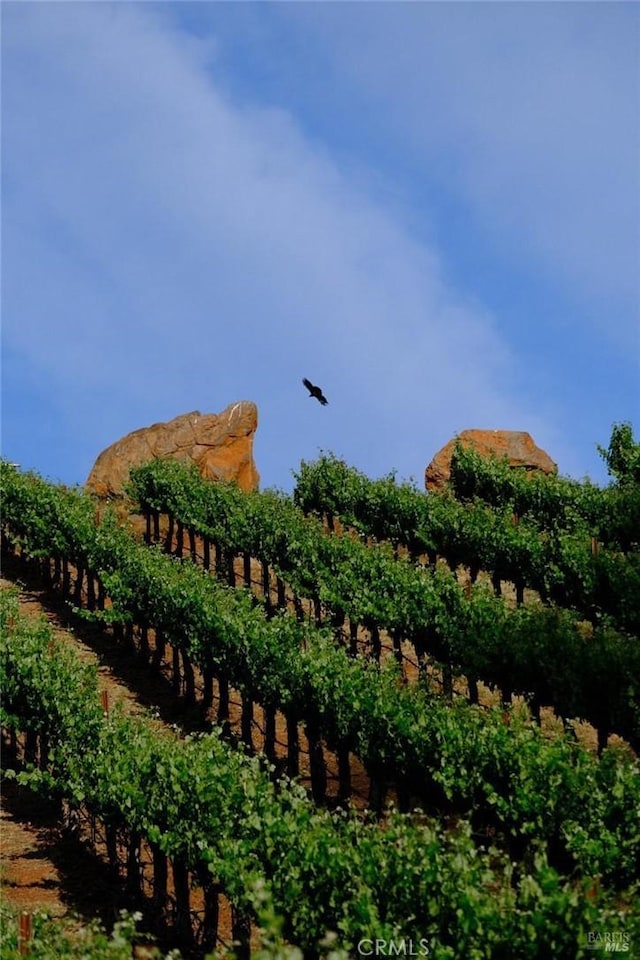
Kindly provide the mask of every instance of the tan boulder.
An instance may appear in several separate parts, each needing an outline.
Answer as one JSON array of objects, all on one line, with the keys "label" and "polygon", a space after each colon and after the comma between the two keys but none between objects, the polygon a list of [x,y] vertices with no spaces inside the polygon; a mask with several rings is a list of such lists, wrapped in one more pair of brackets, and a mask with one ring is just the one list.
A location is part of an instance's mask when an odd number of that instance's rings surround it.
[{"label": "tan boulder", "polygon": [[528,470],[537,470],[547,474],[557,473],[557,466],[546,452],[537,446],[528,432],[516,431],[468,429],[463,431],[444,446],[434,457],[425,470],[425,487],[429,490],[439,489],[445,486],[450,477],[450,466],[455,445],[458,440],[463,446],[472,446],[482,456],[507,457],[511,467],[519,467]]},{"label": "tan boulder", "polygon": [[197,411],[181,415],[171,420],[135,430],[106,448],[98,457],[87,479],[86,486],[89,491],[105,497],[122,495],[129,476],[130,468],[156,458],[173,459],[194,463],[204,478],[216,480],[234,481],[246,491],[258,488],[259,476],[253,458],[253,439],[257,426],[257,406],[249,401],[241,401],[230,405],[219,414],[203,414]]}]

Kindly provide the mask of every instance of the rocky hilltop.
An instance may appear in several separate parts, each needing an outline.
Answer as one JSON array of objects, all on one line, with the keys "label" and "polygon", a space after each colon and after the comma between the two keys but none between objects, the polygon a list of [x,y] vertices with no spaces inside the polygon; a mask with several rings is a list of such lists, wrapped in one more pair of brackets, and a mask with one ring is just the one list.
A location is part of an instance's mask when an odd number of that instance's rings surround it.
[{"label": "rocky hilltop", "polygon": [[494,456],[500,458],[508,457],[509,466],[531,470],[537,470],[547,474],[557,473],[557,465],[544,450],[537,446],[529,433],[522,431],[468,429],[463,431],[451,440],[436,454],[427,467],[425,473],[425,487],[429,490],[436,490],[445,486],[450,477],[450,467],[455,445],[458,441],[464,446],[471,446],[483,457]]},{"label": "rocky hilltop", "polygon": [[122,495],[131,468],[156,458],[173,459],[194,463],[202,475],[209,479],[234,481],[245,491],[256,489],[259,483],[259,475],[253,459],[253,440],[258,424],[257,406],[251,401],[240,401],[230,405],[220,414],[193,412],[180,415],[171,420],[135,430],[112,444],[100,453],[87,479],[86,489],[103,497]]}]

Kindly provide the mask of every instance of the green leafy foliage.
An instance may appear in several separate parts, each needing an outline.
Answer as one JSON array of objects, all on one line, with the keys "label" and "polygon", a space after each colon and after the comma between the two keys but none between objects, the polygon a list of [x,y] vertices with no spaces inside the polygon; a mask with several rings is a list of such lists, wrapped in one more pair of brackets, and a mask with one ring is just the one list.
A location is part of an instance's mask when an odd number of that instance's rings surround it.
[{"label": "green leafy foliage", "polygon": [[[376,542],[384,536],[383,511],[393,527],[401,513],[392,482],[383,481],[381,487],[332,458],[325,458],[314,465],[303,465],[299,479],[304,478],[306,495],[298,494],[307,506],[314,495],[317,508],[338,514],[349,526],[357,521],[374,541],[365,543],[351,536],[327,536],[318,520],[304,517],[288,499],[272,494],[244,494],[236,488],[210,483],[176,462],[156,461],[132,471],[132,490],[144,509],[169,512],[190,529],[217,542],[230,554],[245,552],[271,565],[297,594],[322,602],[329,621],[345,619],[387,631],[395,638],[410,641],[419,655],[426,654],[450,665],[454,671],[514,690],[555,708],[563,717],[584,719],[640,743],[638,693],[640,678],[640,647],[636,640],[597,615],[586,640],[582,614],[539,605],[512,611],[501,597],[492,596],[481,582],[467,593],[449,570],[440,563],[429,569],[394,556],[390,544]],[[484,506],[468,511],[451,500],[412,494],[416,512],[426,503],[430,518],[439,521],[422,543],[447,543],[447,555],[453,565],[472,560],[478,569],[490,564],[504,575],[507,566],[520,570],[526,566],[521,544],[522,528],[501,524],[493,540],[485,519],[492,513]],[[621,586],[619,610],[633,622],[640,607],[640,567],[636,561],[607,556],[599,569],[616,569]],[[566,571],[571,570],[576,589],[589,592],[589,610],[597,609],[597,596],[606,594],[605,586],[593,578],[592,555],[579,551],[572,567],[569,554],[563,561]],[[602,662],[609,662],[608,697],[593,698],[593,691],[602,681]],[[414,550],[426,522],[413,513],[403,519],[402,530],[422,521],[412,542]],[[548,591],[555,591],[557,565],[550,565],[545,575]],[[377,504],[371,512],[379,526],[357,512],[363,502]],[[410,502],[407,490],[400,495],[401,503]],[[338,495],[347,505],[339,512]],[[492,544],[492,559],[488,557],[486,544]],[[542,547],[537,539],[540,565]]]},{"label": "green leafy foliage", "polygon": [[[86,682],[86,668],[71,658],[50,655],[51,635],[40,625],[33,627],[17,614],[15,597],[3,595],[2,681],[9,671],[15,680],[7,701],[7,716],[19,716],[15,704],[25,703],[24,692],[56,690],[60,702],[51,714],[49,774],[60,796],[88,806],[99,818],[119,823],[145,836],[171,857],[180,857],[194,872],[206,868],[216,878],[234,905],[268,927],[261,956],[297,957],[293,943],[311,956],[353,954],[360,938],[429,940],[430,957],[546,957],[552,942],[559,955],[584,956],[585,931],[616,923],[616,928],[633,930],[633,917],[605,892],[596,901],[585,897],[580,886],[568,883],[549,865],[545,854],[537,851],[529,864],[514,872],[512,863],[495,849],[483,850],[474,843],[468,822],[448,830],[423,818],[392,813],[383,828],[350,812],[317,810],[300,787],[285,780],[276,785],[260,762],[229,747],[216,733],[179,740],[174,734],[157,732],[146,720],[112,713],[95,730],[96,689]],[[66,745],[76,728],[93,732],[73,755]],[[37,676],[33,672],[33,651],[39,648],[41,668]],[[23,707],[21,723],[30,722]],[[63,943],[59,956],[68,955]]]},{"label": "green leafy foliage", "polygon": [[[136,927],[141,915],[122,912],[111,933],[107,933],[100,924],[56,919],[39,910],[31,914],[31,936],[27,942],[21,943],[19,914],[3,905],[0,915],[0,946],[3,960],[20,960],[25,956],[38,960],[77,960],[82,957],[88,960],[131,960],[134,945],[141,939]],[[146,954],[156,960],[180,960],[180,951],[174,950],[165,955],[156,947],[147,949]],[[144,935],[143,940],[147,943],[149,938]]]},{"label": "green leafy foliage", "polygon": [[627,422],[614,425],[608,449],[597,447],[607,465],[610,475],[616,478],[618,484],[620,488],[636,487],[640,486],[640,443],[635,442],[631,425]]},{"label": "green leafy foliage", "polygon": [[[439,808],[474,817],[479,829],[496,828],[503,843],[523,854],[531,841],[544,841],[555,861],[589,872],[609,870],[618,885],[626,884],[638,868],[633,816],[618,818],[619,802],[609,817],[608,779],[597,780],[598,761],[564,737],[549,744],[535,726],[515,716],[507,729],[501,710],[487,711],[427,695],[421,687],[402,684],[392,663],[381,669],[371,661],[352,657],[334,644],[330,633],[284,614],[269,619],[245,591],[222,586],[191,563],[176,560],[136,542],[124,529],[105,518],[98,525],[93,518],[85,527],[86,543],[76,539],[70,545],[85,566],[99,574],[109,593],[115,613],[161,629],[169,643],[186,651],[195,664],[218,671],[253,699],[278,707],[295,720],[314,723],[330,746],[342,746],[358,754],[372,775],[397,781]],[[492,656],[505,672],[498,677],[505,682],[523,681],[541,694],[565,673],[560,651],[571,665],[584,658],[596,683],[602,685],[603,661],[589,662],[584,642],[575,631],[570,634],[576,650],[566,649],[566,611],[521,609],[509,615],[513,649],[520,652],[517,660],[502,643],[506,613],[493,597],[480,593],[471,605],[474,636],[473,657]],[[438,591],[438,613],[451,657],[456,657],[466,638],[450,617],[463,596],[447,573]],[[622,794],[622,806],[634,809],[639,786],[637,764],[620,756],[609,770]],[[25,481],[34,498],[40,489],[49,509],[49,530],[55,527],[53,487],[28,477]],[[81,494],[58,490],[62,528],[70,500],[72,514],[83,513],[75,502]],[[6,523],[12,519],[12,486],[21,486],[21,474],[11,472],[5,484]],[[570,711],[580,707],[580,687],[567,686],[563,703]],[[35,549],[42,550],[49,534],[36,522],[33,535]],[[582,831],[601,840],[589,846],[571,840]],[[608,858],[612,842],[624,851],[614,865]],[[531,647],[531,619],[536,620],[538,645]],[[549,664],[549,671],[536,681],[540,662]],[[567,832],[564,825],[573,818],[577,829]],[[24,543],[31,543],[29,531],[22,527]],[[408,575],[415,574],[410,564],[402,565]],[[578,851],[592,858],[580,861]]]},{"label": "green leafy foliage", "polygon": [[[431,956],[488,958],[505,956],[542,957],[552,941],[562,955],[581,956],[580,937],[585,930],[613,922],[622,929],[634,921],[603,894],[596,903],[557,875],[542,853],[536,854],[530,869],[516,877],[510,863],[495,850],[481,851],[472,840],[470,825],[461,822],[456,830],[446,830],[428,821],[392,813],[384,829],[347,812],[318,811],[295,783],[274,783],[258,761],[230,748],[215,734],[178,739],[175,735],[158,732],[145,720],[113,713],[95,728],[96,689],[87,679],[87,668],[60,651],[52,656],[48,629],[24,621],[17,615],[15,598],[3,594],[3,682],[10,667],[15,682],[8,698],[8,715],[19,716],[14,704],[26,702],[19,691],[38,690],[49,708],[36,707],[36,696],[30,699],[40,720],[50,708],[50,774],[60,795],[89,807],[99,818],[117,822],[148,837],[170,856],[183,858],[192,870],[206,866],[238,908],[246,911],[267,928],[260,956],[299,957],[290,942],[319,956],[331,944],[335,957],[350,955],[361,938],[428,940]],[[118,957],[120,948],[130,950],[134,926],[123,922],[109,939],[96,930],[83,956]],[[74,955],[64,935],[46,930],[37,919],[33,956]],[[75,728],[92,731],[80,751],[70,748]],[[7,956],[11,956],[16,933],[12,928],[7,937]],[[33,674],[33,652],[39,648],[41,671]],[[21,706],[21,724],[29,724],[29,711]],[[51,689],[59,702],[54,711]]]},{"label": "green leafy foliage", "polygon": [[484,459],[471,449],[457,445],[452,462],[451,490],[426,494],[407,484],[396,484],[392,477],[373,481],[329,454],[312,463],[302,462],[293,499],[306,512],[334,516],[366,538],[404,545],[415,559],[425,554],[442,556],[453,570],[464,564],[474,574],[482,569],[498,579],[533,589],[556,604],[571,608],[597,623],[606,617],[622,630],[635,634],[640,631],[640,574],[637,561],[640,526],[640,487],[627,486],[624,490],[604,491],[591,485],[512,470],[505,461]]}]

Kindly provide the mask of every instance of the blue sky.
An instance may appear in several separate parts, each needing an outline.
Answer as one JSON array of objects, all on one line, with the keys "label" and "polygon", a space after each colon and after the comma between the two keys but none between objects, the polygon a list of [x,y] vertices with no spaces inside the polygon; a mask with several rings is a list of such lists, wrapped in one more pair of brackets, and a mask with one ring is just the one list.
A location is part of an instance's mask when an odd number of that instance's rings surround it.
[{"label": "blue sky", "polygon": [[[640,433],[640,10],[632,3],[193,3],[9,2],[2,3],[2,220],[3,454],[58,481],[83,483],[99,451],[129,431],[195,409],[215,413],[239,399],[255,400],[260,411],[254,454],[264,485],[290,489],[297,464],[329,449],[374,477],[393,470],[422,484],[426,463],[456,433],[467,428],[527,429],[567,475],[607,480],[595,444],[607,444],[612,423],[630,419]],[[321,384],[330,402],[324,409],[305,395],[302,376]]]}]

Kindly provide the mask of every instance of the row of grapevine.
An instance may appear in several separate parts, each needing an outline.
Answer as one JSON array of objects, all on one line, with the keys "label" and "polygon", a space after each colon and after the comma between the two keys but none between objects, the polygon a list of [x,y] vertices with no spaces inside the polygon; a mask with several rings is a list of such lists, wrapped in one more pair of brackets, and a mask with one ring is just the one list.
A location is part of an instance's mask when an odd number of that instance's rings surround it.
[{"label": "row of grapevine", "polygon": [[[98,574],[114,606],[108,617],[125,616],[160,631],[165,639],[205,672],[222,675],[242,691],[248,701],[279,709],[294,723],[301,721],[340,754],[357,753],[373,777],[395,780],[443,809],[472,816],[477,830],[497,829],[504,842],[520,856],[533,839],[544,840],[557,864],[569,868],[576,864],[585,873],[599,872],[622,885],[635,873],[638,851],[632,838],[638,834],[635,795],[639,789],[637,764],[606,750],[601,763],[563,736],[547,742],[539,729],[512,712],[506,725],[502,711],[474,708],[459,700],[451,706],[412,685],[402,685],[391,662],[383,671],[370,661],[351,658],[322,631],[285,614],[269,619],[245,592],[222,587],[191,564],[179,562],[135,542],[118,524],[105,517],[97,527],[93,517],[94,505],[86,496],[62,490],[8,468],[4,477],[5,522],[32,555],[51,556],[52,544],[76,563]],[[610,853],[617,847],[626,851],[622,857]],[[64,543],[65,531],[74,538]]]},{"label": "row of grapevine", "polygon": [[[619,629],[636,634],[640,632],[640,553],[602,549],[584,525],[568,531],[555,529],[541,532],[529,513],[519,517],[510,501],[489,507],[481,502],[460,503],[447,493],[425,494],[407,484],[397,484],[392,477],[374,481],[332,456],[322,456],[316,463],[302,462],[293,498],[304,512],[335,516],[365,536],[406,546],[414,559],[426,554],[443,557],[453,570],[465,565],[474,581],[481,569],[491,574],[497,593],[503,580],[514,582],[520,603],[526,587],[537,591],[544,600],[575,610],[583,617],[597,623],[606,618]],[[469,458],[467,450],[459,456]]]},{"label": "row of grapevine", "polygon": [[350,536],[327,536],[320,523],[304,516],[288,499],[269,492],[245,494],[231,486],[207,483],[194,471],[172,461],[156,461],[132,471],[132,489],[143,510],[169,513],[188,529],[211,540],[232,556],[243,552],[271,565],[296,593],[322,604],[331,623],[342,625],[347,617],[351,625],[364,624],[375,636],[386,629],[396,642],[410,641],[419,657],[427,654],[474,682],[478,679],[526,696],[534,706],[552,705],[561,717],[586,719],[599,730],[601,746],[610,731],[618,732],[635,744],[640,743],[640,649],[637,642],[604,623],[586,629],[571,611],[539,605],[510,609],[502,598],[494,596],[481,582],[464,590],[451,572],[439,564],[432,568],[417,567],[404,558],[395,558],[388,544],[367,545]]},{"label": "row of grapevine", "polygon": [[635,796],[640,787],[639,765],[609,749],[600,761],[562,736],[547,742],[539,729],[512,711],[507,725],[501,710],[483,710],[458,701],[452,705],[425,693],[419,686],[402,685],[392,662],[381,671],[372,661],[349,657],[325,632],[285,614],[268,619],[246,592],[223,587],[189,563],[181,563],[136,542],[107,516],[96,526],[93,503],[85,496],[55,488],[38,479],[7,468],[4,472],[5,523],[31,554],[51,557],[52,547],[99,576],[114,606],[108,617],[126,616],[154,629],[204,671],[226,676],[251,701],[282,711],[290,721],[302,721],[340,754],[357,753],[373,776],[395,780],[445,810],[472,817],[475,830],[485,833],[492,828],[518,857],[535,843],[544,842],[557,866],[605,875],[610,882],[623,887],[636,872],[640,838]]},{"label": "row of grapevine", "polygon": [[631,464],[625,468],[625,463],[633,459],[640,460],[640,445],[634,442],[631,428],[625,424],[614,427],[608,451],[601,451],[617,481],[606,488],[600,488],[590,483],[512,469],[505,460],[482,457],[471,447],[457,445],[452,459],[450,486],[455,497],[464,502],[478,499],[497,507],[506,507],[535,524],[539,530],[584,532],[609,548],[627,553],[640,547],[640,477],[635,475]]},{"label": "row of grapevine", "polygon": [[182,864],[190,881],[204,885],[210,912],[221,891],[231,900],[236,912],[236,932],[244,930],[246,952],[250,924],[259,924],[264,917],[282,917],[282,937],[312,957],[331,951],[335,958],[352,954],[363,939],[427,944],[429,958],[451,958],[587,956],[589,931],[611,927],[635,935],[634,920],[605,894],[565,883],[538,852],[529,869],[518,871],[495,850],[479,853],[464,822],[449,832],[415,817],[392,814],[383,829],[345,812],[333,813],[315,808],[300,788],[289,782],[274,783],[260,762],[231,749],[215,733],[180,740],[139,718],[126,718],[114,710],[105,718],[99,701],[95,671],[80,664],[43,623],[35,627],[17,614],[15,600],[3,598],[0,614],[3,637],[0,666],[3,691],[2,726],[46,738],[46,749],[40,748],[41,765],[28,768],[22,780],[78,806],[87,807],[107,825],[126,827],[134,843],[145,837],[157,853],[158,884],[166,884],[167,860]]}]

